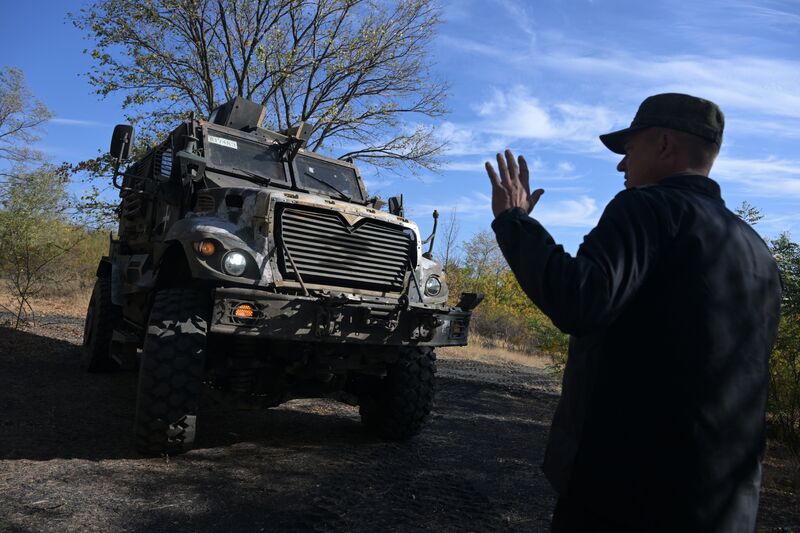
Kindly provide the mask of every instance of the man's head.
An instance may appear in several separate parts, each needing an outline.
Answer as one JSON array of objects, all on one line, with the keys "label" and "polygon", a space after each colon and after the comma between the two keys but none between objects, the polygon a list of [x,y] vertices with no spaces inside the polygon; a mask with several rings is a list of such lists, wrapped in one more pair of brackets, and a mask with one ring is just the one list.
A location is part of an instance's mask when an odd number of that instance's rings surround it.
[{"label": "man's head", "polygon": [[625,156],[616,168],[625,174],[625,187],[630,187],[655,183],[667,176],[681,172],[693,171],[704,175],[708,174],[720,149],[724,125],[724,116],[716,104],[707,100],[683,94],[669,93],[648,97],[640,106],[630,128],[600,136],[601,141],[611,150]]}]

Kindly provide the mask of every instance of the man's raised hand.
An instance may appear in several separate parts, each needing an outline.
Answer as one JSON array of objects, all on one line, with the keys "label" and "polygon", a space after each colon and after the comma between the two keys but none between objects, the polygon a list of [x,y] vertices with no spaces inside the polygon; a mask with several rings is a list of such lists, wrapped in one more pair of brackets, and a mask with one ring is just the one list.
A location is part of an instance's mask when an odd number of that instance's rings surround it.
[{"label": "man's raised hand", "polygon": [[523,156],[519,156],[517,163],[511,151],[506,149],[504,158],[502,154],[497,153],[497,162],[499,174],[495,171],[491,163],[487,161],[485,167],[492,185],[492,209],[495,217],[506,210],[515,207],[523,208],[527,213],[531,212],[543,193],[544,189],[536,189],[532,194],[530,191],[528,166]]}]

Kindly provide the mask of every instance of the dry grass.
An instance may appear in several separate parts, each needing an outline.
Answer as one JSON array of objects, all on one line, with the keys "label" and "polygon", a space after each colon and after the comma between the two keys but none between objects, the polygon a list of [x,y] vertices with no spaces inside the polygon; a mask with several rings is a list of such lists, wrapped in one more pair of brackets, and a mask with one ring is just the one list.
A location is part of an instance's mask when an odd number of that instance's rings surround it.
[{"label": "dry grass", "polygon": [[480,336],[471,334],[469,338],[469,345],[461,347],[444,347],[436,350],[437,357],[448,359],[460,359],[491,363],[499,359],[534,368],[544,369],[551,365],[552,361],[547,355],[539,353],[526,353],[498,345]]},{"label": "dry grass", "polygon": [[[86,311],[91,294],[91,289],[86,290],[76,291],[71,295],[49,296],[37,296],[31,297],[30,302],[34,312],[34,318],[52,315],[56,315],[74,317],[81,317],[85,316]],[[17,304],[15,299],[12,294],[4,284],[0,282],[0,309],[16,312]]]}]

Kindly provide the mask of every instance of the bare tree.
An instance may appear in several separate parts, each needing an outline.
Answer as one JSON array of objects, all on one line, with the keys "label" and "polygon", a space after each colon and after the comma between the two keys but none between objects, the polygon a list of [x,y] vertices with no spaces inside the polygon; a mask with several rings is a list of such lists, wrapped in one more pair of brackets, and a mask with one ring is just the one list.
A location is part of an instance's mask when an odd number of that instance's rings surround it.
[{"label": "bare tree", "polygon": [[464,262],[470,273],[471,277],[478,278],[489,276],[495,280],[499,280],[502,274],[508,270],[507,264],[500,250],[493,233],[487,230],[482,230],[474,235],[464,246]]},{"label": "bare tree", "polygon": [[238,95],[267,105],[266,126],[280,130],[304,120],[314,125],[309,145],[314,150],[337,151],[340,158],[353,157],[380,167],[434,168],[443,147],[428,126],[414,124],[443,114],[447,86],[430,74],[426,50],[439,20],[439,9],[426,0],[151,0],[97,0],[69,18],[96,43],[90,52],[95,61],[88,78],[99,94],[125,93],[124,108],[149,131],[161,130],[192,110],[206,117],[217,105]]},{"label": "bare tree", "polygon": [[23,73],[20,69],[13,67],[5,67],[0,70],[0,160],[4,160],[8,167],[0,171],[0,175],[7,176],[13,167],[42,158],[41,153],[32,148],[32,144],[39,139],[38,133],[42,124],[51,117],[51,113],[44,104],[33,97],[25,82]]},{"label": "bare tree", "polygon": [[443,260],[443,267],[447,273],[458,263],[458,240],[460,229],[460,225],[457,219],[457,208],[454,207],[450,212],[447,218],[442,225],[442,237],[439,244],[440,256]]}]

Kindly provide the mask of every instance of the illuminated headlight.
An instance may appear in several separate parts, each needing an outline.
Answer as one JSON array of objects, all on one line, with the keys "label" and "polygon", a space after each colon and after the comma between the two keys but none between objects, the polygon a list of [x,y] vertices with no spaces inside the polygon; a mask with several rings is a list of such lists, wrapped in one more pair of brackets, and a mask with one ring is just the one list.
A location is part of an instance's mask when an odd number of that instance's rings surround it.
[{"label": "illuminated headlight", "polygon": [[425,294],[429,296],[437,296],[441,292],[442,288],[442,284],[438,277],[434,276],[430,276],[427,280],[425,284]]},{"label": "illuminated headlight", "polygon": [[246,268],[246,257],[241,252],[230,252],[223,258],[223,268],[226,273],[233,276],[239,276],[243,274]]}]

